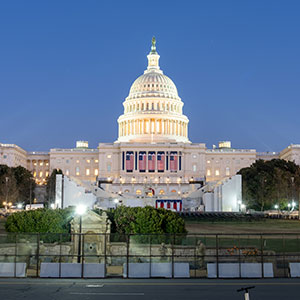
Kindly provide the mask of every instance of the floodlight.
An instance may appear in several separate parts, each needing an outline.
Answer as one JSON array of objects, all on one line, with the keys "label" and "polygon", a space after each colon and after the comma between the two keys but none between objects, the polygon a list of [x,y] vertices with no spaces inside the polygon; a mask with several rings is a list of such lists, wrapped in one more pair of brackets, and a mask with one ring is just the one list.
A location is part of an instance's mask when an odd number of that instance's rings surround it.
[{"label": "floodlight", "polygon": [[50,206],[53,210],[55,208],[55,204],[53,203],[52,202]]},{"label": "floodlight", "polygon": [[279,207],[277,204],[273,207],[276,209],[280,208]]},{"label": "floodlight", "polygon": [[86,206],[85,206],[81,204],[77,206],[76,209],[76,214],[81,215],[83,215],[84,214],[86,210]]},{"label": "floodlight", "polygon": [[18,209],[22,209],[23,205],[20,203],[18,203],[17,206]]}]

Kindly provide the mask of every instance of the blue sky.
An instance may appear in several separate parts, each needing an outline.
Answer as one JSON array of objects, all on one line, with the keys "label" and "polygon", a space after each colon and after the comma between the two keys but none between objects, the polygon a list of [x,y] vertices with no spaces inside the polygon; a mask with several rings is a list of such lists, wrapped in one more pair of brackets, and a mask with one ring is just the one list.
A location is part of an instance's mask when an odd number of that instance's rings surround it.
[{"label": "blue sky", "polygon": [[300,1],[223,1],[165,1],[112,1],[52,1],[15,1],[0,1],[0,142],[15,143],[28,150],[46,150],[57,147],[73,147],[78,139],[88,140],[91,147],[96,147],[99,142],[114,142],[117,137],[117,118],[123,111],[122,103],[127,96],[132,83],[146,68],[152,35],[156,35],[161,68],[175,82],[180,96],[185,103],[184,112],[189,118],[189,137],[192,142],[205,142],[209,148],[220,140],[231,140],[235,148],[254,148],[260,151],[280,151],[291,143],[300,143],[300,17]]}]

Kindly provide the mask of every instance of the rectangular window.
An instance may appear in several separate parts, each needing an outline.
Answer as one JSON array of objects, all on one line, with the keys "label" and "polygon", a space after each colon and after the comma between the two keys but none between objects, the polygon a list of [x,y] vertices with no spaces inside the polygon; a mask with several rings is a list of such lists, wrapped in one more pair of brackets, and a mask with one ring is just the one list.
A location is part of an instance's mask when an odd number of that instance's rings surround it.
[{"label": "rectangular window", "polygon": [[86,170],[86,176],[89,176],[90,174],[90,169],[88,167]]},{"label": "rectangular window", "polygon": [[98,176],[98,169],[95,169],[94,171],[94,175],[97,176]]},{"label": "rectangular window", "polygon": [[211,172],[208,168],[207,172],[207,176],[211,176]]},{"label": "rectangular window", "polygon": [[80,174],[80,170],[78,166],[77,168],[76,166],[75,171],[76,176],[79,176]]},{"label": "rectangular window", "polygon": [[43,172],[41,171],[40,170],[39,175],[40,178],[43,177]]},{"label": "rectangular window", "polygon": [[66,173],[66,175],[69,176],[69,170],[67,168]]},{"label": "rectangular window", "polygon": [[218,169],[215,171],[215,175],[218,176],[220,175],[220,173]]},{"label": "rectangular window", "polygon": [[98,163],[100,161],[97,159],[95,159],[95,163]]}]

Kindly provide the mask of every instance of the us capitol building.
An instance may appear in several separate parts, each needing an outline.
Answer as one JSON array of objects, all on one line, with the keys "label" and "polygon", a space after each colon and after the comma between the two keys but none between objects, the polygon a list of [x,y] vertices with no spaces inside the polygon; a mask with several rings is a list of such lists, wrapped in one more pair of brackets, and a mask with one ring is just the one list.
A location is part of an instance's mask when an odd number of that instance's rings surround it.
[{"label": "us capitol building", "polygon": [[255,149],[233,149],[229,141],[219,142],[218,146],[208,149],[204,143],[192,143],[188,136],[188,128],[189,120],[183,113],[183,102],[179,96],[176,86],[172,80],[162,72],[159,66],[160,57],[156,49],[156,42],[153,37],[151,50],[147,57],[148,61],[147,70],[133,82],[129,94],[123,103],[124,112],[118,119],[118,139],[113,143],[99,143],[98,149],[89,149],[87,141],[77,141],[76,148],[68,149],[52,149],[48,152],[28,152],[18,146],[11,144],[0,144],[0,164],[5,164],[9,166],[23,166],[32,172],[38,184],[43,185],[53,169],[61,169],[66,177],[85,187],[94,185],[99,189],[107,193],[107,197],[121,199],[130,198],[137,202],[141,199],[183,199],[189,197],[204,186],[212,187],[224,182],[230,181],[240,169],[249,166],[258,159],[282,158],[300,163],[300,145],[291,145],[279,153],[257,153]]}]

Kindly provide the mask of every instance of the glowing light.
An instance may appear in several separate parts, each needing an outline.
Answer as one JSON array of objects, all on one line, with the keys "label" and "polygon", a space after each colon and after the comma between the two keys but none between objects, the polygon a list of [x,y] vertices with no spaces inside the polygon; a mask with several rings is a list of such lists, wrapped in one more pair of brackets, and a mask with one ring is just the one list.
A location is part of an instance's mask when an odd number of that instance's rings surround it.
[{"label": "glowing light", "polygon": [[280,208],[279,207],[277,204],[273,207],[276,209]]},{"label": "glowing light", "polygon": [[86,206],[82,205],[78,205],[76,208],[76,214],[81,215],[83,215],[86,211]]},{"label": "glowing light", "polygon": [[55,204],[53,203],[52,202],[50,206],[52,210],[53,209],[55,208]]}]

